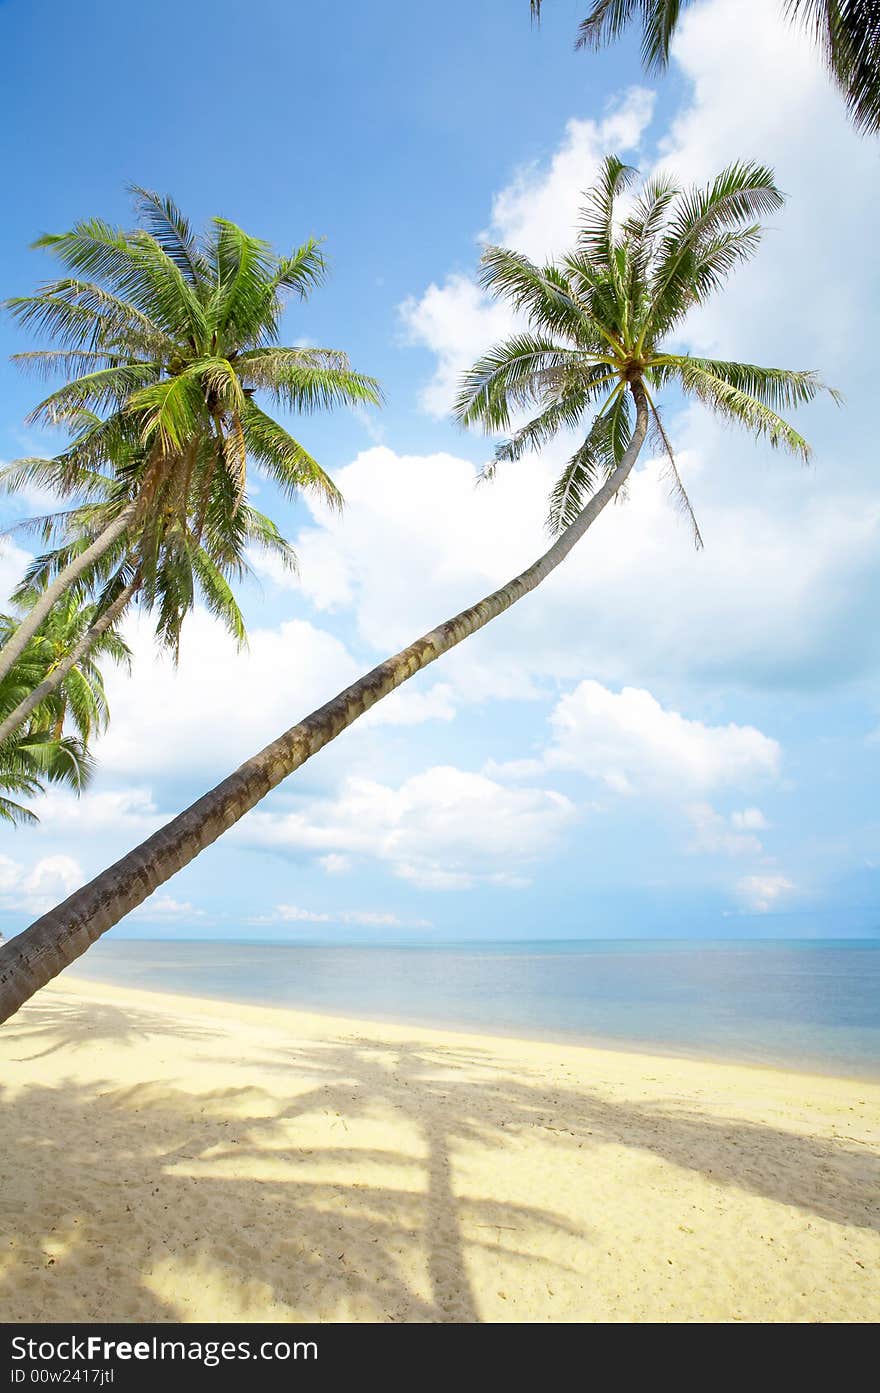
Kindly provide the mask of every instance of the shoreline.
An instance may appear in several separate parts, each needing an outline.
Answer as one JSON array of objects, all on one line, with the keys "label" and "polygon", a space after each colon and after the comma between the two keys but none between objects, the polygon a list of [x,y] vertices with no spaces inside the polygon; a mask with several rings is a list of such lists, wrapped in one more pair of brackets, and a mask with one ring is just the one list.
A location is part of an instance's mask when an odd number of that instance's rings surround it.
[{"label": "shoreline", "polygon": [[880,1319],[880,1297],[872,1277],[880,1258],[880,1085],[860,1079],[587,1045],[482,1034],[150,991],[67,977],[50,984],[0,1030],[0,1200],[7,1243],[0,1256],[0,1318],[7,1320],[632,1321],[867,1321]]},{"label": "shoreline", "polygon": [[81,984],[85,989],[106,987],[109,992],[119,994],[132,993],[143,997],[197,1004],[209,1014],[225,1007],[277,1013],[281,1016],[302,1016],[334,1023],[351,1022],[452,1036],[472,1036],[491,1041],[579,1048],[603,1053],[645,1056],[655,1059],[679,1060],[708,1065],[729,1065],[745,1069],[756,1069],[869,1084],[880,1084],[880,1061],[861,1070],[850,1065],[850,1070],[816,1059],[803,1058],[796,1062],[728,1055],[668,1041],[642,1041],[621,1037],[517,1029],[483,1028],[463,1020],[452,1022],[426,1021],[410,1017],[372,1012],[357,1017],[346,1011],[225,996],[203,996],[170,987],[161,989],[130,987],[123,983],[88,976],[84,970],[57,979],[75,989]]}]

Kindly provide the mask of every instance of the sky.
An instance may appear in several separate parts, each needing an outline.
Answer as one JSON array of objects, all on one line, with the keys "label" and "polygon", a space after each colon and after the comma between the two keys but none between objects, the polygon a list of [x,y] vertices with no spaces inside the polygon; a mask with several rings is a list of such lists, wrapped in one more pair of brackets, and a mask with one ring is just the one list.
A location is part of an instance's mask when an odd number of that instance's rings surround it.
[{"label": "sky", "polygon": [[[385,408],[288,422],[345,493],[343,515],[285,500],[254,475],[254,498],[295,544],[301,569],[294,579],[254,556],[255,577],[240,590],[251,638],[241,654],[202,609],[188,619],[178,670],[157,652],[148,615],[126,621],[133,671],[106,670],[112,725],[95,747],[100,772],[82,799],[53,788],[37,803],[38,827],[0,831],[0,931],[10,936],[129,849],[269,741],[375,663],[514,575],[546,548],[546,501],[566,440],[476,483],[493,443],[455,426],[448,411],[458,377],[513,321],[476,286],[480,246],[488,239],[545,259],[570,244],[582,195],[606,153],[699,184],[739,157],[770,163],[787,198],[754,261],[683,326],[681,349],[820,372],[846,399],[815,402],[795,419],[815,449],[809,466],[757,444],[670,394],[664,414],[706,544],[696,552],[657,459],[644,455],[623,502],[608,508],[565,564],[536,593],[389,698],[308,764],[113,932],[116,936],[281,939],[334,942],[528,938],[876,936],[880,929],[880,486],[872,357],[880,299],[874,243],[880,200],[880,142],[857,137],[809,45],[763,0],[702,0],[685,12],[667,75],[645,79],[634,36],[597,56],[571,50],[585,0],[549,0],[539,31],[511,0],[424,9],[401,0],[309,6],[278,0],[65,4],[0,3],[6,140],[2,294],[28,293],[53,267],[31,241],[89,215],[131,225],[130,182],[169,192],[197,224],[224,215],[283,250],[322,235],[332,274],[308,304],[288,308],[282,340],[345,348],[355,367],[382,379]],[[0,457],[56,451],[62,442],[23,423],[41,388],[6,360],[32,343],[6,318],[0,322]],[[26,561],[27,537],[15,534],[0,551],[0,584],[8,595]],[[43,510],[41,497],[0,499],[3,526]]]}]

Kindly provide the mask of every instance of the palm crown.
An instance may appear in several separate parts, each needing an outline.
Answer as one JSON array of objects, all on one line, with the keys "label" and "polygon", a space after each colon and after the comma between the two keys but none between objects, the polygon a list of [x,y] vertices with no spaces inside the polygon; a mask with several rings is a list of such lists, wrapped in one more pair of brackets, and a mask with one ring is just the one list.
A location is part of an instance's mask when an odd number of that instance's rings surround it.
[{"label": "palm crown", "polygon": [[[0,743],[0,820],[15,823],[35,823],[38,819],[32,810],[19,800],[23,797],[32,798],[44,791],[46,783],[66,783],[79,793],[88,783],[94,770],[87,743],[92,732],[106,723],[107,705],[100,673],[93,660],[76,668],[48,699],[40,703],[26,723]],[[77,606],[73,601],[70,608],[54,617],[51,631],[34,637],[11,670],[0,681],[0,721],[8,715],[44,678],[57,659],[61,648],[76,641],[76,634],[89,619],[88,612],[75,613]],[[126,661],[127,650],[114,634],[104,651],[116,660]],[[15,619],[0,614],[0,640],[15,627]],[[77,733],[64,735],[66,715],[71,714]]]},{"label": "palm crown", "polygon": [[[283,306],[291,293],[306,298],[326,269],[318,244],[310,240],[285,257],[223,218],[214,219],[208,236],[197,237],[173,201],[136,188],[142,227],[122,232],[95,218],[37,242],[58,256],[71,274],[6,304],[19,321],[54,340],[56,346],[16,355],[17,360],[47,374],[60,371],[73,376],[33,410],[30,420],[64,426],[74,438],[56,461],[26,462],[62,495],[95,495],[110,480],[109,507],[93,512],[104,530],[82,530],[68,566],[61,568],[0,651],[0,678],[9,672],[59,595],[88,576],[116,540],[138,534],[141,545],[134,576],[142,598],[156,599],[160,558],[168,581],[174,556],[181,599],[160,621],[160,631],[174,642],[174,616],[185,612],[196,572],[209,601],[227,619],[235,613],[225,575],[238,569],[243,543],[255,530],[266,545],[287,547],[275,528],[245,504],[249,460],[270,476],[286,495],[308,487],[334,506],[342,502],[336,486],[302,445],[254,400],[258,391],[299,412],[380,401],[376,381],[352,370],[344,353],[329,349],[281,347],[278,343]],[[219,569],[205,566],[210,554],[227,556]],[[77,520],[86,528],[86,511]]]},{"label": "palm crown", "polygon": [[[55,740],[60,740],[68,717],[84,745],[108,726],[109,712],[99,660],[105,658],[130,667],[130,649],[115,627],[111,626],[97,639],[88,652],[73,666],[53,693],[34,713],[33,723],[36,728],[49,727]],[[98,615],[98,606],[83,602],[69,592],[55,607],[12,671],[0,686],[0,707],[7,709],[16,695],[20,698],[58,668]],[[11,630],[16,621],[5,615],[0,615],[0,639]]]},{"label": "palm crown", "polygon": [[[816,374],[705,358],[675,352],[665,344],[687,314],[716,290],[738,263],[753,254],[761,235],[760,218],[782,206],[771,170],[748,162],[729,166],[705,189],[682,190],[664,174],[647,181],[622,217],[620,203],[637,172],[609,156],[587,197],[575,249],[551,264],[539,266],[520,253],[492,245],[482,255],[482,283],[525,315],[530,326],[484,354],[466,375],[455,409],[462,424],[479,424],[492,433],[507,432],[486,472],[545,443],[562,429],[589,428],[552,491],[549,524],[555,532],[575,520],[601,473],[609,474],[619,464],[633,433],[632,401],[636,384],[645,393],[654,431],[684,506],[689,508],[657,406],[656,392],[670,383],[759,436],[808,458],[807,442],[777,412],[810,401],[822,387]],[[511,430],[513,414],[538,407],[531,419]]]},{"label": "palm crown", "polygon": [[[209,611],[220,620],[239,644],[246,642],[245,622],[230,583],[252,574],[247,554],[254,548],[271,551],[285,568],[295,569],[296,555],[271,519],[238,497],[228,473],[218,470],[207,506],[194,518],[172,474],[154,491],[151,505],[101,557],[74,588],[75,595],[96,594],[98,613],[108,606],[121,588],[133,582],[139,604],[156,612],[156,636],[177,655],[184,618],[199,596]],[[117,517],[145,471],[143,446],[112,442],[104,469],[77,469],[79,500],[75,507],[20,522],[8,530],[34,532],[50,547],[33,559],[12,599],[26,604],[34,591],[40,592]],[[68,476],[65,455],[54,459],[32,458],[19,460],[0,471],[0,487],[14,492],[26,485],[63,491]]]},{"label": "palm crown", "polygon": [[59,257],[70,275],[44,285],[37,295],[13,298],[6,305],[21,323],[53,339],[57,347],[16,355],[16,360],[48,373],[60,371],[74,376],[39,404],[29,419],[54,425],[80,419],[85,410],[96,414],[65,454],[66,480],[75,489],[79,472],[107,458],[107,441],[137,441],[146,448],[142,473],[144,487],[173,472],[185,490],[197,487],[205,510],[219,469],[230,479],[237,500],[244,496],[248,457],[272,477],[285,493],[309,487],[338,504],[338,491],[306,449],[255,402],[255,393],[263,391],[275,402],[301,413],[342,404],[378,403],[381,394],[374,380],[351,370],[345,353],[321,348],[281,347],[278,342],[283,306],[290,295],[305,299],[324,276],[325,264],[318,244],[311,239],[285,257],[225,219],[214,218],[209,235],[197,237],[175,203],[147,190],[134,189],[143,226],[131,231],[117,230],[97,218],[82,222],[66,233],[41,237],[36,244]]}]

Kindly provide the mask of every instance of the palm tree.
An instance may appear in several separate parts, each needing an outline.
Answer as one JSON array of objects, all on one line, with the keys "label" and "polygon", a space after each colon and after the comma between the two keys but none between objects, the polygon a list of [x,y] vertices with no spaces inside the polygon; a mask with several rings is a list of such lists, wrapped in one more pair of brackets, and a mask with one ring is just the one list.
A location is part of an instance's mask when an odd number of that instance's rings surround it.
[{"label": "palm tree", "polygon": [[[75,679],[39,706],[26,726],[0,742],[0,819],[14,823],[33,823],[38,821],[34,811],[7,795],[34,797],[43,792],[47,782],[64,782],[81,792],[91,777],[94,767],[88,751],[88,737],[96,727],[104,724],[107,713],[100,673],[93,669],[81,673],[81,682]],[[0,683],[0,717],[12,709],[39,684],[56,650],[57,628],[48,645],[38,637],[30,643],[16,665]],[[76,735],[64,735],[64,718],[69,708],[77,731]],[[16,622],[8,616],[0,616],[0,633],[9,632]],[[88,620],[84,617],[70,626],[74,629]]]},{"label": "palm tree", "polygon": [[[220,619],[240,647],[246,642],[245,623],[229,582],[252,574],[246,555],[252,545],[272,552],[286,569],[296,568],[295,553],[270,519],[233,494],[233,484],[224,472],[216,478],[206,513],[196,522],[185,514],[187,499],[176,486],[173,475],[155,495],[149,513],[115,541],[64,594],[44,622],[44,630],[52,625],[55,614],[91,587],[98,599],[88,610],[89,619],[62,656],[0,721],[0,743],[22,724],[113,631],[113,627],[133,601],[157,613],[156,636],[178,656],[183,621],[199,597],[211,614]],[[47,541],[60,535],[60,543],[33,560],[13,598],[29,608],[90,544],[92,536],[106,534],[115,516],[126,506],[125,481],[136,469],[139,451],[112,450],[108,474],[97,470],[79,474],[79,484],[94,500],[62,512],[23,521],[9,531],[36,531]],[[0,485],[13,491],[24,483],[50,488],[59,486],[59,461],[34,458],[19,461],[0,472]]]},{"label": "palm tree", "polygon": [[[855,126],[865,133],[880,130],[880,0],[781,0],[784,16],[810,30],[828,70],[844,96]],[[576,48],[598,48],[617,37],[636,19],[642,20],[642,60],[648,70],[662,71],[668,63],[670,44],[681,13],[691,0],[594,0],[593,8],[579,26]],[[529,0],[532,20],[539,21],[543,0]]]},{"label": "palm tree", "polygon": [[232,507],[243,502],[249,460],[291,495],[308,488],[338,507],[340,494],[319,464],[255,399],[260,391],[285,408],[302,413],[380,401],[377,382],[350,369],[346,355],[336,350],[279,346],[282,310],[290,294],[305,300],[323,278],[326,264],[317,242],[311,239],[285,257],[223,218],[214,218],[208,236],[198,238],[174,203],[147,190],[135,189],[142,225],[132,232],[115,229],[97,218],[79,223],[66,233],[44,236],[35,244],[57,255],[69,274],[42,287],[38,293],[5,302],[17,321],[49,337],[56,347],[14,355],[17,361],[41,372],[75,374],[36,406],[29,419],[40,424],[83,426],[60,459],[59,483],[65,493],[75,493],[82,476],[121,448],[140,449],[139,463],[127,475],[128,498],[111,522],[53,580],[0,653],[0,678],[11,668],[59,596],[152,510],[171,485],[186,499],[186,511],[203,525],[224,478],[232,485]]},{"label": "palm tree", "polygon": [[[99,660],[107,657],[116,663],[130,666],[130,650],[111,620],[103,623],[111,607],[102,612],[97,605],[82,602],[69,590],[56,605],[3,685],[3,695],[9,698],[17,690],[24,692],[16,706],[26,701],[30,708],[15,722],[14,730],[34,713],[51,716],[51,732],[54,740],[61,740],[68,716],[84,746],[107,727],[109,714]],[[8,615],[0,615],[0,641],[13,630],[17,621]],[[0,725],[0,745],[11,733],[4,719]],[[84,636],[92,634],[99,626],[86,651],[82,651]],[[36,591],[22,597],[34,603]],[[34,684],[34,669],[42,674]],[[8,699],[0,705],[8,710]]]},{"label": "palm tree", "polygon": [[267,794],[377,702],[528,594],[562,561],[627,480],[651,426],[662,433],[655,393],[673,381],[720,414],[805,457],[807,443],[775,410],[811,400],[821,388],[815,375],[698,358],[666,351],[663,343],[692,307],[704,301],[758,244],[761,215],[777,210],[782,201],[769,170],[744,163],[725,170],[707,189],[681,191],[663,178],[647,183],[629,216],[617,226],[619,199],[634,172],[610,158],[588,200],[575,250],[557,264],[539,268],[517,253],[489,247],[484,256],[484,283],[509,299],[529,320],[529,329],[486,354],[468,374],[458,408],[460,420],[508,430],[513,410],[536,405],[539,411],[497,448],[500,461],[537,446],[563,427],[584,433],[551,498],[551,524],[559,533],[547,552],[513,580],[389,658],[267,746],[162,829],[0,949],[0,1021],[10,1016],[19,1005],[257,804]]},{"label": "palm tree", "polygon": [[34,797],[43,793],[47,783],[66,783],[79,793],[86,787],[91,777],[93,767],[87,751],[79,738],[67,736],[57,739],[45,729],[18,733],[0,749],[0,819],[15,824],[33,824],[40,821],[33,810],[7,795]]}]

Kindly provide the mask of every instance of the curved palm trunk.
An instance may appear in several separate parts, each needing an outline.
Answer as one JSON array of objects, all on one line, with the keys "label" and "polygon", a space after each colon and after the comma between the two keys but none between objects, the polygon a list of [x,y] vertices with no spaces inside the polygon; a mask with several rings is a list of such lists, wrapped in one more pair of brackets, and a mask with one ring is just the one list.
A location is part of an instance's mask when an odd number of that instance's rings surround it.
[{"label": "curved palm trunk", "polygon": [[506,585],[389,658],[275,740],[172,821],[10,941],[0,947],[0,1022],[6,1020],[33,994],[83,953],[91,944],[230,828],[281,782],[385,696],[534,590],[564,559],[625,482],[644,442],[648,424],[647,400],[639,381],[631,385],[638,410],[632,441],[614,472],[600,487],[577,518],[538,561]]},{"label": "curved palm trunk", "polygon": [[125,587],[117,598],[86,631],[68,655],[0,724],[0,744],[18,728],[46,698],[58,688],[68,674],[120,616],[137,590],[140,583],[138,578]]},{"label": "curved palm trunk", "polygon": [[127,505],[113,522],[77,557],[68,564],[45,590],[0,651],[0,681],[10,671],[61,595],[87,572],[90,568],[123,534],[134,518],[137,510],[137,502],[133,501]]}]

